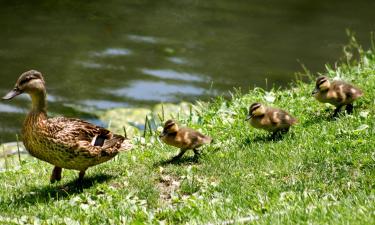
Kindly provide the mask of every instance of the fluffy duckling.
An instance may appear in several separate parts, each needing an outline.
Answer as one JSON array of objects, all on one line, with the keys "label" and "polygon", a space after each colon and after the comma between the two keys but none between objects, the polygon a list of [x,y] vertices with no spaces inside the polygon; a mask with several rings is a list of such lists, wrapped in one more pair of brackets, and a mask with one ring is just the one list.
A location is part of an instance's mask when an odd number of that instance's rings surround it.
[{"label": "fluffy duckling", "polygon": [[212,142],[212,138],[208,136],[202,134],[190,128],[184,127],[180,128],[174,120],[169,120],[165,122],[163,131],[160,137],[166,144],[174,146],[180,148],[180,153],[176,156],[172,158],[172,161],[181,158],[187,150],[191,149],[195,152],[195,157],[199,156],[200,152],[198,150],[199,147],[205,144],[209,144]]},{"label": "fluffy duckling", "polygon": [[3,97],[4,100],[9,100],[20,94],[25,93],[31,95],[32,104],[32,108],[26,117],[23,125],[22,134],[23,141],[26,148],[31,155],[39,159],[47,162],[55,166],[50,179],[52,183],[61,179],[62,168],[76,170],[80,171],[78,182],[82,181],[87,168],[104,162],[109,160],[118,154],[120,150],[131,149],[131,144],[123,136],[114,134],[108,130],[81,120],[61,117],[49,118],[47,117],[45,81],[41,73],[33,69],[22,74],[17,81],[13,90]]},{"label": "fluffy duckling", "polygon": [[250,124],[254,127],[259,129],[263,129],[273,133],[271,137],[275,137],[280,132],[284,133],[288,132],[289,128],[293,125],[297,123],[297,119],[293,117],[285,111],[275,108],[267,107],[262,104],[258,103],[253,103],[249,108],[249,113],[246,119],[246,121],[250,120]]},{"label": "fluffy duckling", "polygon": [[337,107],[334,111],[333,117],[336,117],[342,107],[342,106],[346,105],[346,110],[349,115],[353,112],[353,101],[362,96],[363,92],[358,88],[352,85],[342,81],[335,80],[331,82],[329,81],[328,77],[324,76],[319,76],[316,81],[316,86],[312,93],[317,100],[324,103],[329,103]]}]

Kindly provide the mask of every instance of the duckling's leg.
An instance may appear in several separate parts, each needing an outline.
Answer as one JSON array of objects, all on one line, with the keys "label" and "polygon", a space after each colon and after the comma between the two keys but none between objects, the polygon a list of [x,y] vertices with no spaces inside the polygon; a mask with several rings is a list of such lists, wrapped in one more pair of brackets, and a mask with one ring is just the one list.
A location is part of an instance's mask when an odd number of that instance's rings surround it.
[{"label": "duckling's leg", "polygon": [[282,131],[279,130],[275,131],[271,134],[270,139],[271,140],[276,140],[280,138],[281,136],[281,132]]},{"label": "duckling's leg", "polygon": [[335,118],[337,117],[339,112],[340,112],[342,106],[337,106],[336,109],[335,109],[333,114],[332,117]]},{"label": "duckling's leg", "polygon": [[200,156],[201,153],[200,152],[198,149],[193,149],[193,151],[196,157],[197,155],[197,157]]},{"label": "duckling's leg", "polygon": [[284,134],[288,133],[290,128],[288,126],[287,128],[283,128],[281,131],[282,134]]},{"label": "duckling's leg", "polygon": [[55,166],[53,170],[50,178],[50,182],[53,183],[57,181],[60,181],[61,179],[62,168],[60,167]]},{"label": "duckling's leg", "polygon": [[346,110],[348,114],[354,113],[353,112],[353,104],[349,104],[346,106]]},{"label": "duckling's leg", "polygon": [[172,161],[180,159],[184,154],[185,153],[187,149],[184,149],[182,147],[178,155],[174,156],[172,159]]},{"label": "duckling's leg", "polygon": [[193,150],[194,154],[194,160],[197,161],[199,160],[199,156],[201,155],[201,152],[197,149],[194,148]]}]

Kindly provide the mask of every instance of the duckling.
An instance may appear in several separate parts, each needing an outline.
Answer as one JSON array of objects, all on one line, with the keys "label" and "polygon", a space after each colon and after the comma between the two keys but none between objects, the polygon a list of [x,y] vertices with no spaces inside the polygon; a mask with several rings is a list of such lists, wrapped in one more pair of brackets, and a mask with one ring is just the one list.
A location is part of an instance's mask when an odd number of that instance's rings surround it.
[{"label": "duckling", "polygon": [[343,81],[336,80],[331,82],[329,81],[328,77],[324,76],[319,76],[316,81],[316,86],[312,93],[317,100],[324,103],[329,103],[337,107],[334,111],[333,117],[337,116],[342,106],[346,105],[346,110],[349,115],[353,112],[353,104],[352,104],[355,100],[363,95],[363,92],[358,88],[354,86]]},{"label": "duckling", "polygon": [[44,78],[40,72],[35,70],[31,70],[21,74],[16,83],[14,89],[3,97],[4,100],[9,100],[21,94],[25,93],[31,96],[32,106],[31,110],[27,115],[23,124],[22,132],[22,136],[25,147],[31,155],[39,159],[55,165],[50,179],[51,183],[61,180],[62,168],[76,170],[80,171],[78,182],[82,182],[86,170],[90,167],[105,162],[109,160],[118,154],[120,150],[126,150],[132,147],[129,140],[125,140],[123,136],[113,133],[106,129],[78,119],[61,117],[47,118],[46,94],[46,90]]},{"label": "duckling", "polygon": [[288,132],[290,127],[291,126],[297,123],[297,119],[293,117],[287,112],[280,109],[275,108],[267,107],[260,103],[253,103],[249,108],[249,113],[246,119],[246,121],[250,120],[250,124],[255,128],[262,129],[272,132],[272,138],[276,137],[279,134]]},{"label": "duckling", "polygon": [[187,150],[192,149],[194,152],[196,158],[200,153],[198,149],[201,146],[205,144],[209,144],[212,142],[212,138],[190,128],[184,127],[180,128],[174,120],[169,120],[165,122],[163,131],[160,137],[166,144],[174,146],[180,148],[179,154],[172,158],[171,162],[172,161],[176,160],[182,157]]}]

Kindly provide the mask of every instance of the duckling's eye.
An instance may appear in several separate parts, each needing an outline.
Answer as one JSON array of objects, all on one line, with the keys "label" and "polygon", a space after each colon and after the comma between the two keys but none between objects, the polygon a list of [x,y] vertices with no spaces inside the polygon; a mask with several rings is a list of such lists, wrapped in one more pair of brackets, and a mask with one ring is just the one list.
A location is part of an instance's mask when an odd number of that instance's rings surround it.
[{"label": "duckling's eye", "polygon": [[318,83],[318,87],[320,87],[324,82],[325,84],[326,80],[323,80]]},{"label": "duckling's eye", "polygon": [[251,110],[251,114],[252,113],[258,109],[259,107],[260,109],[260,105],[258,105],[254,106]]},{"label": "duckling's eye", "polygon": [[168,125],[164,128],[167,129],[171,128],[174,124],[173,123]]}]

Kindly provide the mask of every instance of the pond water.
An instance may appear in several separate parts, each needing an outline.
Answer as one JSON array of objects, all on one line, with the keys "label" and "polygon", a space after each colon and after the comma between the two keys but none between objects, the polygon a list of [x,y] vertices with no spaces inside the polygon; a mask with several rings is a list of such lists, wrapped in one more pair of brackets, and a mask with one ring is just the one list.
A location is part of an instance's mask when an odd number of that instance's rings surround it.
[{"label": "pond water", "polygon": [[[196,0],[166,1],[143,0],[85,1],[27,1],[15,0],[13,1],[0,1],[0,95],[3,95],[12,88],[18,76],[23,72],[32,68],[41,71],[45,77],[48,89],[49,112],[53,115],[60,114],[94,120],[90,115],[76,109],[104,109],[115,107],[149,106],[161,102],[193,101],[199,98],[204,100],[216,95],[224,94],[236,87],[246,90],[255,86],[265,87],[286,85],[294,77],[293,73],[301,70],[301,62],[312,71],[322,71],[326,62],[332,63],[341,56],[342,46],[347,43],[346,28],[353,30],[362,44],[368,47],[370,32],[375,30],[375,2],[371,0],[356,1],[258,0],[214,0],[210,1]],[[0,101],[0,142],[15,140],[15,133],[19,132],[24,117],[30,105],[27,96],[17,98],[10,102]]]}]

